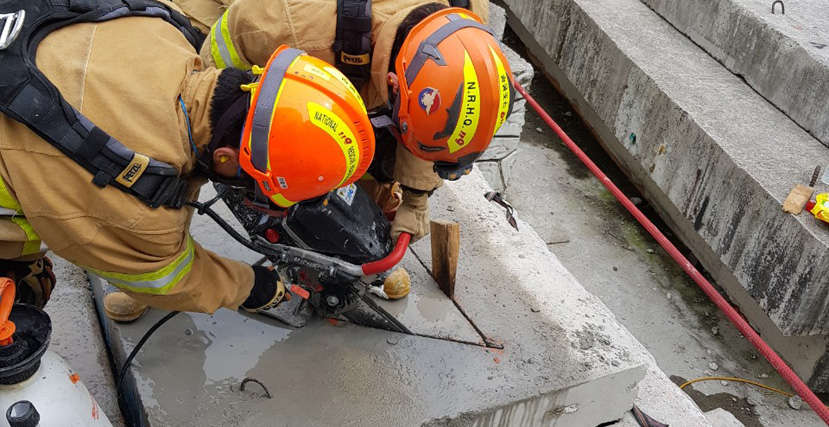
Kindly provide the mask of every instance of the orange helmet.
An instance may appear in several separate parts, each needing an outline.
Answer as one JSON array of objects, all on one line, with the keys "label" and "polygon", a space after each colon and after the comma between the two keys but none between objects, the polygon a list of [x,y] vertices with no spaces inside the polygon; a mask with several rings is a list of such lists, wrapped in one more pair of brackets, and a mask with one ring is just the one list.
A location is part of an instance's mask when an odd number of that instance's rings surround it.
[{"label": "orange helmet", "polygon": [[298,202],[320,196],[355,181],[365,173],[373,157],[375,148],[374,134],[364,105],[357,91],[344,75],[328,63],[283,45],[274,52],[264,69],[256,69],[255,73],[261,73],[261,79],[252,85],[251,104],[243,130],[240,148],[240,167],[257,182],[256,202],[265,203],[270,200],[278,206],[286,208]]},{"label": "orange helmet", "polygon": [[511,70],[498,42],[494,37],[491,30],[483,25],[479,17],[462,8],[447,8],[432,14],[414,27],[404,41],[396,61],[395,68],[400,87],[394,114],[403,143],[417,157],[435,162],[435,170],[446,179],[456,179],[464,172],[468,173],[473,163],[488,147],[494,135],[511,112],[514,95]]}]

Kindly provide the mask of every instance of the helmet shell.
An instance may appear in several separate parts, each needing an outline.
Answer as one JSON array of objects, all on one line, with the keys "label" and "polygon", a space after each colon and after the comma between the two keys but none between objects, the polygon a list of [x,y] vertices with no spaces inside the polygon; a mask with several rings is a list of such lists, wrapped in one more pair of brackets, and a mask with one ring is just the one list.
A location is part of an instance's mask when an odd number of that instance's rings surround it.
[{"label": "helmet shell", "polygon": [[262,77],[252,90],[251,104],[242,135],[240,150],[240,165],[245,172],[255,179],[262,193],[278,206],[285,208],[301,201],[317,197],[354,182],[365,173],[373,157],[375,148],[374,134],[362,100],[358,92],[343,74],[326,62],[284,45],[275,51],[262,72]]},{"label": "helmet shell", "polygon": [[400,90],[396,104],[396,115],[403,143],[410,152],[425,160],[469,165],[486,150],[494,135],[510,114],[515,95],[511,70],[499,43],[478,16],[462,8],[447,8],[431,15],[415,26],[404,41],[395,65],[400,86]]}]

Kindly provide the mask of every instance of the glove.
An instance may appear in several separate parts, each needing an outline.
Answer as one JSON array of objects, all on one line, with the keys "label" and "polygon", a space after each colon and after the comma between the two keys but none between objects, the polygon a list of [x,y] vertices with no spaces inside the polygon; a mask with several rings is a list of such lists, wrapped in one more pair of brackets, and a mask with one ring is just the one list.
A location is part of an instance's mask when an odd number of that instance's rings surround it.
[{"label": "glove", "polygon": [[43,309],[50,298],[51,294],[56,283],[56,278],[53,272],[53,263],[45,256],[33,261],[12,261],[4,260],[0,261],[0,272],[16,282],[16,293],[15,302],[30,304]]},{"label": "glove", "polygon": [[286,293],[284,285],[281,281],[279,275],[274,271],[273,267],[253,266],[254,276],[254,285],[248,298],[242,303],[241,307],[245,310],[254,313],[275,307],[284,300],[290,300],[290,295]]},{"label": "glove", "polygon": [[403,199],[402,203],[398,209],[391,230],[391,237],[395,242],[403,231],[412,234],[411,242],[413,243],[429,234],[429,217],[428,196],[427,192],[414,191],[404,187],[403,194]]}]

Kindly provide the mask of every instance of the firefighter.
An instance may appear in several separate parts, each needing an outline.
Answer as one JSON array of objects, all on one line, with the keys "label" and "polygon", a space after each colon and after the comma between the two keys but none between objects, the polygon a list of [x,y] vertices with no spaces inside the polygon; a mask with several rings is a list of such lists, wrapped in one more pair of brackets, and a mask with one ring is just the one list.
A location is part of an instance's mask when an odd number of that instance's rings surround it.
[{"label": "firefighter", "polygon": [[[220,308],[259,310],[278,304],[286,292],[275,271],[218,256],[196,243],[188,232],[194,210],[184,202],[194,199],[207,178],[246,187],[252,203],[265,209],[284,208],[357,180],[366,171],[375,149],[368,116],[353,86],[328,73],[329,63],[284,46],[274,49],[261,70],[219,69],[205,65],[198,54],[198,33],[176,9],[151,1],[100,0],[92,3],[55,0],[21,0],[5,2],[4,7],[17,7],[26,12],[10,38],[14,41],[0,50],[0,138],[0,270],[16,279],[22,300],[43,307],[56,281],[45,253],[47,249],[115,285],[127,294],[108,295],[107,312],[120,321],[138,318],[146,304],[164,309],[211,313]],[[353,138],[348,148],[329,131],[332,121]],[[299,114],[313,108],[321,114]]]},{"label": "firefighter", "polygon": [[[191,19],[212,28],[200,52],[205,61],[218,66],[246,69],[266,61],[271,48],[283,43],[289,43],[337,66],[360,89],[375,124],[377,153],[368,173],[373,181],[360,180],[386,212],[397,210],[392,229],[394,239],[403,231],[412,233],[414,242],[428,233],[428,196],[447,179],[455,180],[470,172],[473,163],[487,148],[492,138],[511,112],[514,95],[511,71],[498,42],[483,24],[488,16],[488,1],[372,0],[336,0],[309,2],[298,0],[176,0],[176,4],[190,12]],[[396,198],[395,181],[402,186],[402,205]],[[453,8],[449,5],[462,5],[469,9]]]}]

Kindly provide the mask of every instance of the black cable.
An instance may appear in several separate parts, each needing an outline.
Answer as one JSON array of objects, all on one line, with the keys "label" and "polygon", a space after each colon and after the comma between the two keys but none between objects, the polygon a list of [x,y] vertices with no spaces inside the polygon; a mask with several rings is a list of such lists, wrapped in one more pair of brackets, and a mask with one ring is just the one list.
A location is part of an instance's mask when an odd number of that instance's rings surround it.
[{"label": "black cable", "polygon": [[117,390],[122,391],[122,385],[123,381],[132,361],[144,344],[157,329],[173,317],[180,313],[179,311],[172,311],[166,315],[154,324],[144,335],[134,348],[125,361],[119,374],[118,380],[116,384]]}]

